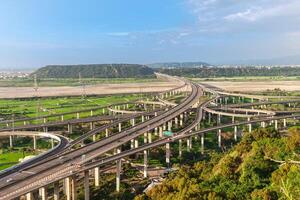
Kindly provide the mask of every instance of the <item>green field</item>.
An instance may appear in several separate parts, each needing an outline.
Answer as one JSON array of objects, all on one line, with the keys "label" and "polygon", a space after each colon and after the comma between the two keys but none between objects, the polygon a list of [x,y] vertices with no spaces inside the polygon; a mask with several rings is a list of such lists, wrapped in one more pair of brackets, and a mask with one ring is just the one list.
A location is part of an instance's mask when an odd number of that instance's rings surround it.
[{"label": "green field", "polygon": [[[63,79],[46,78],[44,79],[38,79],[37,81],[39,86],[43,87],[48,86],[79,86],[83,84],[86,85],[102,84],[127,83],[135,83],[154,82],[158,82],[159,80],[155,78],[85,78],[81,79],[81,81],[78,79],[73,79],[69,78]],[[34,83],[34,79],[30,77],[26,78],[22,78],[4,79],[0,79],[0,87],[33,87]]]},{"label": "green field", "polygon": [[[132,101],[140,99],[143,96],[135,94],[131,94],[129,95],[110,95],[98,97],[97,96],[89,97],[62,97],[52,98],[30,99],[0,99],[0,114],[1,118],[6,119],[15,119],[27,117],[34,117],[47,115],[52,114],[57,114],[67,112],[74,111],[91,108],[105,106],[112,104]],[[83,113],[81,116],[86,115],[90,113]]]},{"label": "green field", "polygon": [[[10,152],[5,152],[0,154],[0,170],[2,170],[12,166],[16,164],[13,163],[18,163],[20,158],[24,158],[26,156],[33,155],[33,153],[25,152],[24,150],[24,154],[22,151],[8,151]],[[5,164],[6,163],[8,164]]]}]

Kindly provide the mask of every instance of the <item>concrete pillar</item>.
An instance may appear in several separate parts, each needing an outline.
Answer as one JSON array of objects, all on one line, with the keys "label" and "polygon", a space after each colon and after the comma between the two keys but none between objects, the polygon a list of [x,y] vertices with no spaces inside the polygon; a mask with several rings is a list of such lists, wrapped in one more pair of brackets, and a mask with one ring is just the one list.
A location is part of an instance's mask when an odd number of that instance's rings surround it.
[{"label": "concrete pillar", "polygon": [[121,160],[117,160],[116,163],[116,191],[119,192],[120,190],[120,179],[121,169],[122,165]]},{"label": "concrete pillar", "polygon": [[80,114],[78,112],[76,115],[77,120],[78,119],[80,118]]},{"label": "concrete pillar", "polygon": [[278,120],[275,120],[275,130],[278,130]]},{"label": "concrete pillar", "polygon": [[134,139],[132,139],[131,142],[131,147],[130,145],[131,149],[134,149],[134,145],[135,147],[134,143]]},{"label": "concrete pillar", "polygon": [[287,120],[285,119],[283,119],[283,126],[286,127],[287,125]]},{"label": "concrete pillar", "polygon": [[217,123],[220,124],[221,124],[221,115],[219,113],[218,115],[217,119],[218,117]]},{"label": "concrete pillar", "polygon": [[131,120],[132,127],[136,126],[135,125],[135,119],[134,118],[132,119]]},{"label": "concrete pillar", "polygon": [[[249,133],[252,132],[252,124],[250,122],[248,125],[249,129]],[[248,118],[248,122],[249,121],[252,119]]]},{"label": "concrete pillar", "polygon": [[45,126],[44,125],[43,130],[45,133],[48,132],[48,128],[49,127]]},{"label": "concrete pillar", "polygon": [[74,174],[71,179],[71,184],[72,190],[71,188],[72,194],[72,200],[76,200],[77,198],[77,191],[76,193],[77,189],[77,184],[76,177]]},{"label": "concrete pillar", "polygon": [[204,136],[205,136],[203,132],[201,135],[201,153],[204,154],[204,143],[205,141],[204,138],[205,140]]},{"label": "concrete pillar", "polygon": [[152,143],[152,133],[150,132],[148,132],[148,143]]},{"label": "concrete pillar", "polygon": [[90,116],[93,116],[93,110],[90,111]]},{"label": "concrete pillar", "polygon": [[191,142],[189,137],[187,140],[187,151],[190,152],[190,144]]},{"label": "concrete pillar", "polygon": [[41,189],[40,187],[41,195],[41,200],[48,200],[47,193],[47,188],[46,187],[42,187]]},{"label": "concrete pillar", "polygon": [[163,136],[163,129],[160,125],[159,130],[159,138],[162,138]]},{"label": "concrete pillar", "polygon": [[90,122],[90,130],[93,130],[94,128],[94,122]]},{"label": "concrete pillar", "polygon": [[89,170],[85,170],[87,171],[84,171],[84,192],[85,200],[89,200],[90,199],[90,195],[89,180]]},{"label": "concrete pillar", "polygon": [[64,115],[61,115],[61,121],[64,121]]},{"label": "concrete pillar", "polygon": [[99,167],[96,167],[94,170],[94,179],[95,183],[94,181],[95,187],[99,187],[100,183],[100,174]]},{"label": "concrete pillar", "polygon": [[108,137],[109,135],[109,131],[107,127],[105,130],[105,136]]},{"label": "concrete pillar", "polygon": [[72,133],[72,125],[70,124],[68,124],[68,131],[71,135]]},{"label": "concrete pillar", "polygon": [[37,149],[37,145],[36,136],[33,136],[33,149],[36,150]]},{"label": "concrete pillar", "polygon": [[10,146],[12,149],[13,145],[13,136],[11,135],[9,136],[10,140]]},{"label": "concrete pillar", "polygon": [[144,134],[144,144],[148,143],[147,142],[147,138],[148,136],[146,131]]},{"label": "concrete pillar", "polygon": [[55,145],[54,140],[55,139],[51,138],[51,148],[53,149]]},{"label": "concrete pillar", "polygon": [[118,125],[119,132],[123,131],[122,130],[122,124],[120,122]]},{"label": "concrete pillar", "polygon": [[183,126],[183,114],[180,114],[180,121],[179,125],[182,126]]},{"label": "concrete pillar", "polygon": [[182,139],[179,139],[179,157],[182,157]]},{"label": "concrete pillar", "polygon": [[143,114],[142,117],[142,123],[145,122],[145,118]]},{"label": "concrete pillar", "polygon": [[222,142],[221,129],[218,129],[218,146],[221,147],[222,146]]},{"label": "concrete pillar", "polygon": [[211,121],[211,113],[208,113],[208,122],[210,125]]},{"label": "concrete pillar", "polygon": [[147,150],[144,150],[144,178],[148,177],[147,176],[147,172],[148,162],[148,157]]},{"label": "concrete pillar", "polygon": [[170,143],[166,143],[166,162],[169,168],[170,162]]},{"label": "concrete pillar", "polygon": [[266,127],[266,125],[264,121],[261,122],[261,127],[264,128]]},{"label": "concrete pillar", "polygon": [[30,192],[26,194],[26,200],[34,200],[33,194],[34,193]]},{"label": "concrete pillar", "polygon": [[134,139],[135,148],[138,148],[139,146],[139,142],[137,137],[136,139]]},{"label": "concrete pillar", "polygon": [[43,118],[43,122],[46,123],[47,123],[47,119],[45,118]]},{"label": "concrete pillar", "polygon": [[168,131],[171,131],[172,127],[172,121],[169,121],[168,124]]},{"label": "concrete pillar", "polygon": [[235,118],[236,117],[232,116],[232,123],[235,123]]},{"label": "concrete pillar", "polygon": [[71,196],[72,191],[71,186],[71,177],[67,177],[67,179],[66,177],[64,181],[65,185],[65,188],[66,200],[72,200],[72,194]]},{"label": "concrete pillar", "polygon": [[238,129],[237,131],[237,126],[234,126],[234,140],[237,141],[237,133]]},{"label": "concrete pillar", "polygon": [[54,200],[59,200],[60,198],[60,193],[59,195],[60,192],[59,183],[57,180],[56,183],[55,181],[53,185],[54,189]]}]

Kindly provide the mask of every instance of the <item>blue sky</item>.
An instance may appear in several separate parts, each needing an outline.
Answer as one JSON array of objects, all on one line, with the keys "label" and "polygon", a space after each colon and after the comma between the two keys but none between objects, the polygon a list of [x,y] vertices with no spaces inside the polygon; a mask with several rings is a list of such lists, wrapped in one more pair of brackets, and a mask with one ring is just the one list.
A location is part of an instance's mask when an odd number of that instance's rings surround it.
[{"label": "blue sky", "polygon": [[154,0],[148,1],[136,0],[19,0],[1,1],[0,8],[0,67],[39,67],[49,64],[109,63],[146,63],[170,61],[205,61],[215,63],[220,63],[235,60],[270,58],[300,54],[300,0]]}]

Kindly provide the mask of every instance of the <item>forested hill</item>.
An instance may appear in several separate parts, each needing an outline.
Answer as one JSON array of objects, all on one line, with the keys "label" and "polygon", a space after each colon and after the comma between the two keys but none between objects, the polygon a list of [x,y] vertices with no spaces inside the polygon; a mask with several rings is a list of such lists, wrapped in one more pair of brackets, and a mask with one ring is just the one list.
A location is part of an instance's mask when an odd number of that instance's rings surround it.
[{"label": "forested hill", "polygon": [[93,64],[89,65],[51,65],[43,67],[39,69],[32,74],[36,74],[40,78],[78,78],[80,73],[81,78],[121,78],[144,77],[153,77],[154,73],[153,69],[143,65],[133,64]]},{"label": "forested hill", "polygon": [[202,67],[200,68],[162,68],[158,69],[159,72],[171,75],[179,76],[192,77],[206,78],[215,77],[222,77],[245,76],[300,76],[300,67]]}]

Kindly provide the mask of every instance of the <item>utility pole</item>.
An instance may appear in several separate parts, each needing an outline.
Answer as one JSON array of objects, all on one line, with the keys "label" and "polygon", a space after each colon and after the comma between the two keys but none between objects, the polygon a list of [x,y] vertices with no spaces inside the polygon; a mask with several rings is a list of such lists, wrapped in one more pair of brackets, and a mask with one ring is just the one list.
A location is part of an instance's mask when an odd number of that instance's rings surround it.
[{"label": "utility pole", "polygon": [[84,99],[86,95],[85,85],[83,80],[82,79],[81,72],[79,72],[79,83],[82,89],[82,98]]}]

